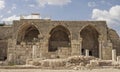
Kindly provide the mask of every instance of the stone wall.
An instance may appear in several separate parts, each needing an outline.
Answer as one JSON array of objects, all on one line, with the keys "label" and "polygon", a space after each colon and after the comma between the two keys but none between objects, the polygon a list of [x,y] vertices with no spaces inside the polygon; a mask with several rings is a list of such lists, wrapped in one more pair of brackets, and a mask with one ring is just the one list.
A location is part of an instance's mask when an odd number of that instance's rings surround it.
[{"label": "stone wall", "polygon": [[13,33],[12,32],[12,26],[0,26],[0,39],[3,40],[1,39],[8,40],[6,39],[11,38]]},{"label": "stone wall", "polygon": [[[58,56],[62,58],[66,57],[70,55],[81,55],[82,44],[82,40],[83,40],[80,34],[80,33],[85,27],[89,26],[93,28],[98,32],[99,36],[96,38],[98,38],[99,46],[99,54],[102,54],[98,56],[103,59],[111,59],[111,54],[112,46],[108,45],[112,42],[114,49],[116,45],[117,46],[116,49],[118,49],[117,55],[119,55],[120,51],[118,48],[120,43],[119,43],[120,41],[117,41],[117,39],[118,37],[114,39],[113,35],[111,36],[110,34],[114,34],[109,31],[105,21],[54,21],[50,20],[36,19],[22,19],[18,21],[14,21],[12,26],[8,27],[0,27],[0,39],[8,39],[8,61],[13,61],[17,63],[18,64],[24,64],[26,59],[29,58],[51,58],[58,57]],[[60,26],[65,28],[65,32],[69,32],[65,34],[67,34],[69,33],[68,37],[70,41],[70,45],[68,49],[68,47],[63,47],[59,48],[56,52],[50,52],[48,51],[49,45],[49,40],[51,36],[50,33],[53,29],[54,28],[58,27],[56,26]],[[29,27],[34,25],[39,32],[38,38],[38,42],[33,44],[26,44],[26,43],[21,41],[21,43],[19,44],[17,44],[18,39],[20,34],[23,34],[22,31],[27,30],[28,26]],[[110,40],[111,40],[111,42],[107,41]],[[93,54],[95,54],[98,52],[94,51],[97,52]],[[33,49],[36,48],[38,49]],[[66,31],[67,30],[69,31]],[[64,38],[64,35],[63,36]],[[36,52],[33,52],[34,51]]]},{"label": "stone wall", "polygon": [[105,37],[103,37],[106,42],[107,40],[107,35],[106,22],[102,21],[51,21],[47,20],[49,21],[45,20],[21,20],[19,21],[14,21],[14,38],[18,37],[17,36],[17,32],[21,29],[30,24],[34,25],[39,31],[42,35],[43,36],[47,38],[47,36],[49,36],[50,31],[54,28],[59,25],[61,25],[68,29],[70,31],[71,35],[71,37],[70,35],[71,39],[73,39],[78,40],[78,39],[80,35],[80,31],[85,27],[89,25],[94,26],[92,27],[96,27],[95,28],[98,32],[104,36]]},{"label": "stone wall", "polygon": [[115,30],[111,29],[109,29],[108,32],[108,36],[111,41],[113,44],[113,49],[116,49],[117,53],[116,51],[118,57],[119,55],[120,57],[120,40],[119,36],[116,32]]},{"label": "stone wall", "polygon": [[103,58],[101,59],[107,60],[111,60],[112,58],[112,53],[113,45],[110,41],[109,39],[106,46],[103,46],[102,50],[102,54]]},{"label": "stone wall", "polygon": [[[87,26],[91,26],[96,29],[97,32],[101,35],[102,35],[102,40],[104,40],[104,44],[102,45],[106,45],[107,43],[107,26],[105,21],[59,21],[43,20],[36,20],[38,19],[34,20],[29,20],[23,19],[19,21],[14,21],[14,33],[13,37],[17,39],[19,31],[19,30],[23,29],[28,26],[30,25],[34,25],[38,30],[40,33],[42,40],[44,41],[43,46],[43,47],[46,51],[42,51],[45,53],[42,55],[48,54],[48,50],[47,50],[49,45],[49,43],[50,33],[52,29],[58,26],[62,26],[66,28],[70,33],[69,38],[71,42],[71,45],[70,45],[72,49],[71,51],[71,55],[80,55],[81,53],[81,49],[79,48],[83,46],[79,43],[82,43],[79,41],[80,35],[81,30],[82,30]],[[17,28],[17,32],[16,30]]]},{"label": "stone wall", "polygon": [[5,40],[0,40],[0,61],[5,61],[7,58],[7,41]]},{"label": "stone wall", "polygon": [[40,52],[41,54],[40,48],[38,44],[39,43],[33,43],[35,44],[31,43],[26,44],[25,42],[21,42],[21,44],[19,45],[15,45],[15,48],[13,52],[10,52],[11,51],[10,49],[9,54],[8,56],[13,55],[14,56],[13,59],[12,58],[8,58],[8,60],[12,61],[10,59],[15,60],[13,61],[17,64],[25,64],[25,63],[27,59],[31,59],[40,58]]}]

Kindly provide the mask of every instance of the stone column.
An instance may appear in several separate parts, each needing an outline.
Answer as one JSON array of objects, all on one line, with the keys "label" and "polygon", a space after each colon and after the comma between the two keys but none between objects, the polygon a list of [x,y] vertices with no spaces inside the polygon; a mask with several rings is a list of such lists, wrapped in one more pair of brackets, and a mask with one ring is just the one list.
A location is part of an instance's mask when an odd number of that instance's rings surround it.
[{"label": "stone column", "polygon": [[9,54],[8,57],[7,61],[10,62],[12,62],[13,58],[13,54]]},{"label": "stone column", "polygon": [[115,61],[116,61],[117,56],[116,55],[116,50],[114,48],[112,51],[112,60]]},{"label": "stone column", "polygon": [[80,36],[79,40],[80,46],[80,55],[82,55],[82,38]]},{"label": "stone column", "polygon": [[36,42],[36,48],[37,46],[36,51],[36,58],[39,58],[40,56],[40,52],[41,54],[40,49],[40,42]]},{"label": "stone column", "polygon": [[43,44],[41,43],[43,43],[41,39],[39,47],[39,56],[42,57],[42,56]]},{"label": "stone column", "polygon": [[45,37],[41,42],[41,49],[40,47],[41,54],[39,55],[43,55],[41,56],[45,58],[49,55],[47,55],[48,53],[48,49],[49,45],[47,44],[49,43],[48,39],[49,41],[48,37]]},{"label": "stone column", "polygon": [[7,55],[8,59],[7,57],[8,62],[13,62],[14,64],[16,59],[16,55],[17,55],[15,50],[16,44],[16,40],[14,39],[8,39],[8,44]]},{"label": "stone column", "polygon": [[119,62],[120,64],[120,56],[117,56],[117,62]]},{"label": "stone column", "polygon": [[99,41],[99,58],[102,59],[102,48],[103,44],[104,40],[103,42],[101,34],[98,39]]},{"label": "stone column", "polygon": [[32,50],[32,57],[33,59],[36,58],[36,47],[37,49],[36,45],[33,45]]},{"label": "stone column", "polygon": [[85,56],[89,56],[89,51],[90,50],[86,49],[85,54]]},{"label": "stone column", "polygon": [[72,49],[71,55],[80,55],[80,44],[78,40],[73,40],[71,41]]}]

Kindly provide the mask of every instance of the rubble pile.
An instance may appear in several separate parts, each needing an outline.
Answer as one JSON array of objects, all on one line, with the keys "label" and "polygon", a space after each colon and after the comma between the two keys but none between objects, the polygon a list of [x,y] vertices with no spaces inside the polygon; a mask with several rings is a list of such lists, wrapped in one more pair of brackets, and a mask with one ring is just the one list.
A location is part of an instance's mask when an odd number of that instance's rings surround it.
[{"label": "rubble pile", "polygon": [[58,67],[65,67],[66,65],[67,60],[65,59],[47,59],[43,60],[32,60],[34,61],[29,60],[27,63],[27,65],[31,65],[45,67],[55,68]]},{"label": "rubble pile", "polygon": [[72,56],[68,58],[68,62],[71,64],[79,65],[80,63],[84,63],[85,66],[87,64],[90,63],[90,60],[97,60],[97,58],[90,56]]},{"label": "rubble pile", "polygon": [[57,59],[42,59],[28,60],[27,63],[29,65],[40,66],[38,67],[47,68],[45,67],[54,69],[58,68],[73,69],[77,70],[82,69],[89,69],[100,68],[106,66],[116,66],[114,67],[118,66],[116,67],[120,66],[120,65],[117,64],[119,63],[114,63],[110,60],[101,60],[92,56],[73,56],[69,57],[65,59],[59,59],[61,58]]},{"label": "rubble pile", "polygon": [[66,64],[66,60],[64,59],[49,59],[41,61],[41,66],[46,67],[50,67],[54,68],[57,67],[65,67]]},{"label": "rubble pile", "polygon": [[66,64],[67,68],[74,69],[81,69],[90,68],[94,68],[98,66],[99,66],[98,60],[100,60],[96,58],[91,56],[71,56],[70,58],[69,56],[67,63]]}]

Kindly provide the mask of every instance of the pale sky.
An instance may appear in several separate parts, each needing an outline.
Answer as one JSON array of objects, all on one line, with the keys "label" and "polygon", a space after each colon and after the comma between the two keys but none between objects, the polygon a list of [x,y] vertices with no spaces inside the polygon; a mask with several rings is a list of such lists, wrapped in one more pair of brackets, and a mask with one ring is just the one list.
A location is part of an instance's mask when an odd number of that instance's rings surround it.
[{"label": "pale sky", "polygon": [[0,0],[0,22],[6,21],[6,22],[18,19],[21,18],[18,16],[23,15],[25,15],[27,19],[28,18],[29,18],[31,13],[39,13],[42,19],[43,18],[49,17],[53,20],[84,20],[106,20],[109,27],[115,29],[120,36],[120,0]]}]

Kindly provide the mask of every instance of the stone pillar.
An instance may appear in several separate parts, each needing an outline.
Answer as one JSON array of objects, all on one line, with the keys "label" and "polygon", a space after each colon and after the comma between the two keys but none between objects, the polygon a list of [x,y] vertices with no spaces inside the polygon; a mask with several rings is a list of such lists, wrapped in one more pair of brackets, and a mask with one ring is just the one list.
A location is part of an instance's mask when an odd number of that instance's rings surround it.
[{"label": "stone pillar", "polygon": [[117,56],[117,62],[119,62],[120,64],[120,56]]},{"label": "stone pillar", "polygon": [[8,62],[12,62],[13,58],[13,54],[9,54],[8,57],[7,61],[8,59]]},{"label": "stone pillar", "polygon": [[40,52],[41,54],[40,49],[40,42],[37,42],[35,43],[36,47],[36,58],[40,58]]},{"label": "stone pillar", "polygon": [[104,40],[103,42],[102,37],[100,34],[98,41],[99,39],[99,58],[102,59],[102,48],[103,44]]},{"label": "stone pillar", "polygon": [[40,41],[39,50],[39,56],[42,57],[42,50],[43,46],[42,41]]},{"label": "stone pillar", "polygon": [[14,39],[8,39],[8,45],[7,56],[7,60],[8,62],[12,62],[15,63],[17,53],[16,55],[15,47],[16,45],[16,40]]},{"label": "stone pillar", "polygon": [[48,41],[49,40],[45,39],[41,41],[41,46],[40,51],[41,51],[40,55],[45,58],[48,56]]},{"label": "stone pillar", "polygon": [[85,54],[85,56],[89,56],[89,51],[90,50],[86,49]]},{"label": "stone pillar", "polygon": [[80,46],[80,55],[82,55],[82,38],[80,36],[79,40]]},{"label": "stone pillar", "polygon": [[117,56],[116,55],[116,50],[114,48],[112,51],[112,60],[115,61],[116,61]]},{"label": "stone pillar", "polygon": [[71,41],[72,49],[71,55],[80,55],[80,50],[81,52],[80,48],[80,44],[78,40],[73,40]]},{"label": "stone pillar", "polygon": [[36,47],[37,49],[36,45],[33,45],[32,50],[32,57],[33,59],[36,58]]},{"label": "stone pillar", "polygon": [[21,42],[21,44],[24,48],[26,45],[26,43],[25,42]]}]

